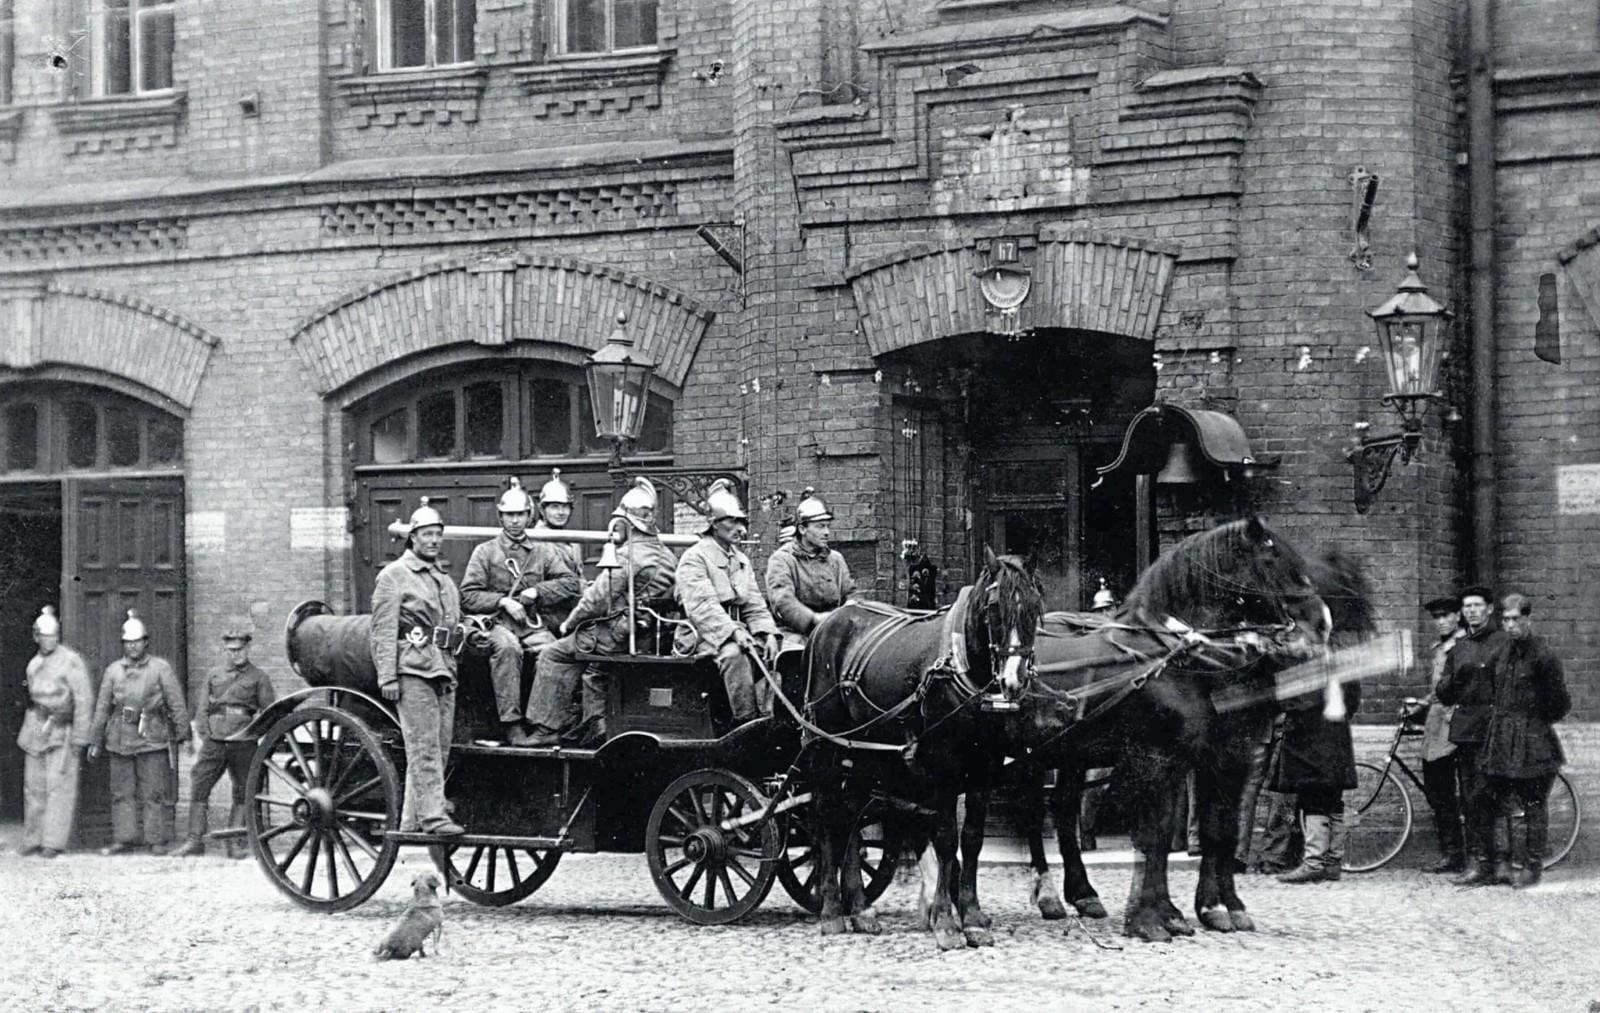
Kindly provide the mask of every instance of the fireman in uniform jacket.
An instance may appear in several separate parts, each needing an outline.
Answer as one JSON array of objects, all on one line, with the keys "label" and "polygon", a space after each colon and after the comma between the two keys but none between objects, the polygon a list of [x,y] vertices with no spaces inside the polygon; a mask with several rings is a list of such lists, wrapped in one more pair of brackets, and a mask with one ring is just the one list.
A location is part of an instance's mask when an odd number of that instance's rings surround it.
[{"label": "fireman in uniform jacket", "polygon": [[[629,586],[631,582],[636,603],[672,596],[677,559],[660,541],[654,518],[659,496],[650,481],[638,477],[613,512],[612,530],[627,537],[616,551],[616,566],[605,568],[590,586],[560,627],[562,637],[541,652],[526,712],[533,729],[528,745],[551,746],[560,744],[565,736],[581,734],[580,743],[588,746],[605,740],[603,673],[586,671],[590,666],[576,657],[579,653],[626,654],[629,649]],[[573,714],[573,700],[582,683],[581,723]]]},{"label": "fireman in uniform jacket", "polygon": [[1494,867],[1496,814],[1478,761],[1479,751],[1487,735],[1494,697],[1494,674],[1508,646],[1507,639],[1492,618],[1493,593],[1488,587],[1474,586],[1461,591],[1462,613],[1467,632],[1448,653],[1441,678],[1434,689],[1434,697],[1443,704],[1455,707],[1450,719],[1449,740],[1457,746],[1456,756],[1465,825],[1465,847],[1469,857],[1466,873],[1451,882],[1472,887],[1498,881]]},{"label": "fireman in uniform jacket", "polygon": [[411,517],[407,551],[380,571],[373,592],[370,647],[383,697],[396,702],[406,754],[405,786],[400,829],[404,832],[422,831],[439,836],[457,836],[466,831],[447,816],[444,789],[444,761],[453,736],[456,680],[456,653],[464,636],[460,623],[460,599],[456,586],[437,564],[443,542],[444,519],[424,498]]},{"label": "fireman in uniform jacket", "polygon": [[676,594],[692,627],[679,629],[677,651],[715,660],[725,687],[735,725],[760,717],[749,653],[760,649],[770,667],[783,641],[758,585],[750,559],[736,545],[745,532],[748,519],[729,480],[720,479],[713,483],[706,500],[711,520],[700,541],[686,550],[678,566]]},{"label": "fireman in uniform jacket", "polygon": [[1547,796],[1565,757],[1552,724],[1567,715],[1571,704],[1561,662],[1542,639],[1532,634],[1531,603],[1521,594],[1509,594],[1502,599],[1501,623],[1509,645],[1494,678],[1494,704],[1480,758],[1494,812],[1502,811],[1503,801],[1514,795],[1525,813],[1526,841],[1514,833],[1510,842],[1512,865],[1522,865],[1513,883],[1517,889],[1539,884],[1547,846],[1548,828]]},{"label": "fireman in uniform jacket", "polygon": [[44,607],[32,626],[38,651],[26,667],[26,685],[30,702],[16,742],[24,754],[24,821],[19,854],[54,858],[65,850],[72,831],[78,791],[81,750],[90,744],[95,702],[85,662],[75,651],[62,644],[60,622],[51,606]]},{"label": "fireman in uniform jacket", "polygon": [[[252,637],[244,623],[235,621],[223,633],[222,640],[226,656],[225,666],[202,681],[194,708],[193,729],[197,758],[191,770],[191,789],[187,837],[170,852],[177,857],[204,855],[210,796],[225,770],[230,778],[231,802],[228,827],[242,827],[246,812],[246,787],[249,763],[256,746],[255,740],[229,741],[230,737],[247,728],[258,713],[270,706],[277,697],[268,676],[250,661],[248,651]],[[225,847],[229,858],[245,858],[248,853],[241,843],[230,839]]]},{"label": "fireman in uniform jacket", "polygon": [[97,758],[103,750],[109,753],[113,842],[101,852],[108,855],[134,850],[143,843],[156,854],[164,854],[172,830],[176,778],[169,752],[190,722],[182,690],[170,664],[164,659],[148,654],[148,631],[136,612],[130,609],[120,632],[125,656],[111,663],[103,674],[91,733],[90,758]]},{"label": "fireman in uniform jacket", "polygon": [[581,590],[581,578],[558,546],[524,538],[532,512],[532,501],[514,477],[496,505],[502,530],[498,536],[473,548],[460,585],[462,607],[465,614],[494,616],[495,622],[487,632],[490,643],[489,669],[504,740],[514,745],[525,745],[528,737],[522,723],[522,671],[524,652],[535,653],[555,640],[553,630],[576,601]]},{"label": "fireman in uniform jacket", "polygon": [[[542,486],[537,505],[538,518],[534,528],[535,532],[553,532],[566,528],[573,512],[573,502],[570,488],[560,477],[560,469],[552,469],[551,479]],[[541,543],[556,551],[571,572],[579,577],[581,586],[582,565],[577,548],[573,543]],[[571,599],[559,608],[564,614],[575,604],[581,592],[581,587],[571,595]],[[553,615],[557,626],[564,615]],[[553,603],[550,609],[552,614],[558,611]]]},{"label": "fireman in uniform jacket", "polygon": [[847,564],[840,553],[830,549],[832,515],[811,488],[806,488],[796,509],[795,538],[779,545],[769,558],[766,573],[767,594],[780,632],[791,636],[802,646],[814,627],[829,613],[854,596],[856,589]]}]

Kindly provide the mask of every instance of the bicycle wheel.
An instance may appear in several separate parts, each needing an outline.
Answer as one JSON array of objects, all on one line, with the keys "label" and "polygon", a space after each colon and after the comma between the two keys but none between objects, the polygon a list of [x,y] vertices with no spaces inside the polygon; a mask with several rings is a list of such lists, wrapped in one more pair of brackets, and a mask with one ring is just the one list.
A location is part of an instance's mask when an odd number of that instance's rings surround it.
[{"label": "bicycle wheel", "polygon": [[1548,829],[1548,853],[1543,866],[1548,869],[1564,859],[1571,851],[1577,839],[1581,821],[1581,809],[1579,799],[1571,782],[1564,774],[1558,774],[1547,799]]},{"label": "bicycle wheel", "polygon": [[1411,832],[1413,816],[1412,802],[1404,786],[1387,768],[1364,762],[1357,762],[1358,786],[1344,792],[1346,840],[1342,869],[1349,872],[1364,872],[1378,869],[1393,859],[1404,846]]}]

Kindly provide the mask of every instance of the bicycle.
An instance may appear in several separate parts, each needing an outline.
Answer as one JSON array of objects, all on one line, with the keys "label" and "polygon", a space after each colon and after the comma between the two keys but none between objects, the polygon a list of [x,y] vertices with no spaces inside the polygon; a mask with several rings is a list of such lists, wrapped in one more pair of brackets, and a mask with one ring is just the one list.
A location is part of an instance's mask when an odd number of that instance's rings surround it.
[{"label": "bicycle", "polygon": [[[1397,767],[1426,798],[1425,788],[1418,772],[1398,753],[1402,740],[1422,736],[1427,704],[1416,698],[1405,698],[1399,709],[1399,723],[1382,764],[1357,761],[1358,786],[1344,793],[1347,836],[1343,871],[1364,872],[1379,869],[1399,854],[1409,840],[1413,828],[1414,808],[1410,794],[1393,770]],[[1557,773],[1547,800],[1550,852],[1542,866],[1547,869],[1562,861],[1570,852],[1578,836],[1582,816],[1578,797],[1571,782],[1563,773]],[[1522,818],[1521,810],[1508,814],[1514,819]]]}]

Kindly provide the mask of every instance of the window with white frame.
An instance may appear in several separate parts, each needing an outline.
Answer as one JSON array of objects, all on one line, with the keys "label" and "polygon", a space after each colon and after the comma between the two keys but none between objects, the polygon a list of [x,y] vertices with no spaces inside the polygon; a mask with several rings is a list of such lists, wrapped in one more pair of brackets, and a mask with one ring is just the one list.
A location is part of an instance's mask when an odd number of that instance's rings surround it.
[{"label": "window with white frame", "polygon": [[93,0],[91,24],[91,63],[93,96],[132,95],[167,91],[173,87],[173,59],[175,35],[175,5],[173,0]]},{"label": "window with white frame", "polygon": [[604,53],[649,48],[657,44],[657,0],[554,0],[559,52],[570,54]]},{"label": "window with white frame", "polygon": [[410,69],[471,63],[474,58],[475,0],[377,0],[378,65],[381,70]]}]

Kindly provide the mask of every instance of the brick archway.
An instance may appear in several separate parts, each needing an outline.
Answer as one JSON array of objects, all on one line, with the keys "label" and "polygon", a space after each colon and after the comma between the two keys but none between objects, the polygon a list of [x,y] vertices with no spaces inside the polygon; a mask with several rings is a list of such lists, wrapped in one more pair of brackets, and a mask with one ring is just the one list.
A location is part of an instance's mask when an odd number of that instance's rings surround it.
[{"label": "brick archway", "polygon": [[[1025,250],[1021,262],[1031,273],[1032,289],[1017,313],[1016,328],[1051,328],[1099,331],[1152,341],[1178,255],[1176,246],[1078,229],[1045,227],[1030,258]],[[975,274],[989,262],[973,241],[940,248],[915,246],[863,264],[848,276],[871,355],[877,356],[947,336],[995,331],[1000,322],[983,298]]]},{"label": "brick archway", "polygon": [[516,351],[521,341],[563,346],[569,354],[590,352],[602,346],[620,311],[627,313],[627,328],[640,349],[658,362],[657,378],[679,389],[714,313],[681,292],[616,269],[573,259],[522,255],[452,260],[431,265],[357,291],[327,306],[298,326],[290,341],[326,396],[402,358],[432,358],[453,347]]},{"label": "brick archway", "polygon": [[127,295],[59,283],[33,282],[0,288],[0,379],[53,374],[111,387],[159,403],[162,407],[182,413],[190,410],[217,337],[170,311]]}]

